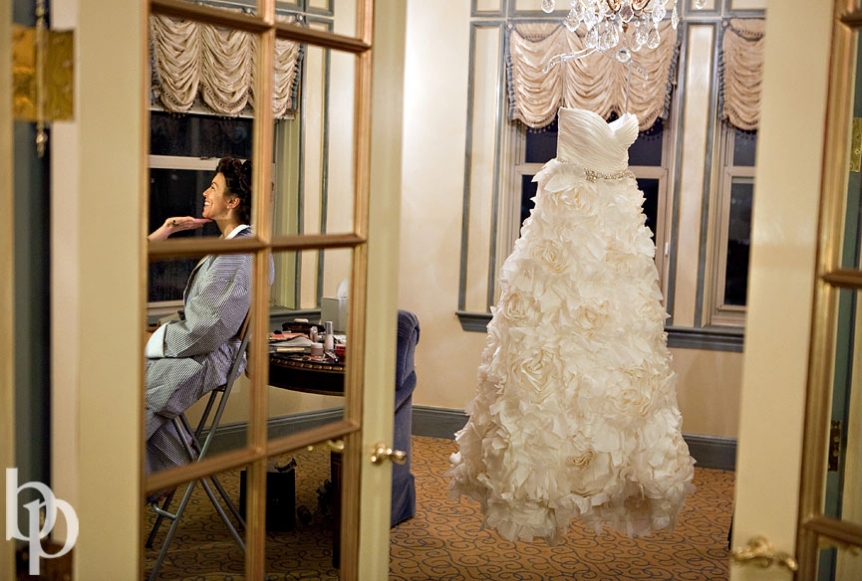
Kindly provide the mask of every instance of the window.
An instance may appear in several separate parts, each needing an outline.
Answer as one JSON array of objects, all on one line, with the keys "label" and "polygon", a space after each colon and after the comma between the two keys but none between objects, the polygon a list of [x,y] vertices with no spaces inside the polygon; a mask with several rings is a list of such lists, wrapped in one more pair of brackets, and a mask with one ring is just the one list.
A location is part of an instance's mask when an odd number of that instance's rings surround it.
[{"label": "window", "polygon": [[[225,156],[233,156],[246,159],[251,157],[252,118],[223,118],[195,114],[177,115],[152,110],[150,117],[149,200],[149,216],[148,231],[152,232],[172,216],[201,216],[203,202],[202,193],[209,185],[219,158]],[[148,300],[152,308],[173,307],[181,304],[186,281],[197,263],[196,259],[176,259],[151,262],[149,267]],[[216,236],[220,234],[215,224],[208,224],[202,229],[176,233],[173,238],[188,237]]]},{"label": "window", "polygon": [[[645,197],[643,208],[646,218],[646,225],[652,230],[657,249],[655,258],[659,276],[660,288],[665,289],[665,274],[669,220],[667,216],[668,206],[668,177],[666,148],[671,139],[665,137],[665,123],[659,118],[651,128],[641,133],[629,150],[629,168],[636,176],[638,185]],[[521,226],[533,207],[533,200],[538,186],[532,180],[545,163],[555,157],[558,135],[558,124],[555,120],[543,129],[527,129],[519,124],[513,128],[514,177],[511,181],[513,189],[508,219],[502,233],[501,247],[506,250],[498,258],[497,270],[515,245],[514,241],[518,238]],[[495,291],[495,297],[500,296],[498,287]]]},{"label": "window", "polygon": [[720,172],[712,214],[713,218],[712,231],[713,246],[707,315],[704,325],[743,326],[745,315],[749,259],[752,205],[753,201],[757,132],[740,130],[726,123],[721,123]]}]

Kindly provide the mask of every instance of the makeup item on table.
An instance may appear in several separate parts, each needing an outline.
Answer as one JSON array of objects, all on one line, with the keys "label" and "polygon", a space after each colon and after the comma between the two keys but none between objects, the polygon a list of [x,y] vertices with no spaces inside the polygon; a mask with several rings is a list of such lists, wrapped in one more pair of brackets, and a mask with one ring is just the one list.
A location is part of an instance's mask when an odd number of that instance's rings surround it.
[{"label": "makeup item on table", "polygon": [[273,342],[270,343],[270,352],[286,354],[306,354],[310,352],[310,348],[313,343],[306,335],[299,333],[287,333],[283,335],[290,338],[286,340]]},{"label": "makeup item on table", "polygon": [[310,346],[310,355],[314,357],[321,357],[324,352],[324,346],[319,343],[315,343]]},{"label": "makeup item on table", "polygon": [[287,346],[285,347],[275,347],[274,350],[275,353],[290,354],[306,354],[310,352],[309,347],[297,346]]},{"label": "makeup item on table", "polygon": [[323,347],[324,351],[328,353],[333,352],[334,346],[334,342],[333,325],[332,321],[324,321],[324,342]]}]

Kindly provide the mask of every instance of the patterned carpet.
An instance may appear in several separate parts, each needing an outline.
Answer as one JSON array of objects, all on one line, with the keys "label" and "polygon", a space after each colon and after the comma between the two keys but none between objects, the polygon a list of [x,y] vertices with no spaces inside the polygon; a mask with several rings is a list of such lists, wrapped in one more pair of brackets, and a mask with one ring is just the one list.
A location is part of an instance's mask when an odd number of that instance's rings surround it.
[{"label": "patterned carpet", "polygon": [[[726,581],[729,573],[727,535],[732,509],[734,474],[726,471],[695,469],[696,492],[688,501],[675,531],[633,540],[610,531],[597,536],[575,524],[557,546],[549,547],[544,542],[512,543],[501,539],[496,533],[481,529],[481,515],[476,504],[466,500],[454,501],[447,497],[448,455],[455,450],[454,441],[413,436],[413,470],[417,486],[417,516],[391,530],[390,579],[407,581],[534,580],[657,580]],[[306,507],[311,514],[309,523],[298,519],[294,532],[268,532],[267,559],[269,577],[273,580],[338,580],[338,571],[332,567],[331,523],[325,501],[321,506],[319,490],[329,473],[328,451],[317,449],[292,455],[297,459],[297,507]],[[231,581],[243,579],[243,556],[198,486],[186,518],[174,540],[159,578],[204,581]],[[235,499],[239,483],[236,474],[227,474],[221,480]],[[145,566],[148,574],[157,552],[147,549]],[[162,531],[156,541],[156,550],[165,536]]]}]

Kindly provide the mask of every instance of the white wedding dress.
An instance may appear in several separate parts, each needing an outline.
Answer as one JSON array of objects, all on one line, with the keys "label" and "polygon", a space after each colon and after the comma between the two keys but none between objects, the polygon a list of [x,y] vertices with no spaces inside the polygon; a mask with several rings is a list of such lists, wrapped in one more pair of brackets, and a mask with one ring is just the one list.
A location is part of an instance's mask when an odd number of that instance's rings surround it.
[{"label": "white wedding dress", "polygon": [[628,148],[638,136],[638,119],[629,113],[610,124],[591,111],[562,108],[559,113],[558,157],[548,162],[534,179],[538,184],[535,206],[499,276],[502,292],[490,323],[474,400],[467,407],[469,422],[455,437],[460,451],[451,456],[450,487],[453,498],[465,494],[481,503],[486,525],[510,540],[544,538],[551,542],[575,518],[600,531],[605,523],[634,537],[673,527],[686,496],[692,491],[693,463],[683,438],[664,326],[665,318],[654,260],[655,248],[641,208],[644,199],[628,167]]}]

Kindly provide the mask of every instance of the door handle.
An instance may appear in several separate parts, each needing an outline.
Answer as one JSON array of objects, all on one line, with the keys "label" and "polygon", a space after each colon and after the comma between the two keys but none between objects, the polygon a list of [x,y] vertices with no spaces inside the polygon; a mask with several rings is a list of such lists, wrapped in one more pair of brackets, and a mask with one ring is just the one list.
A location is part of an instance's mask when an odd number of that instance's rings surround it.
[{"label": "door handle", "polygon": [[376,465],[381,463],[388,459],[397,464],[402,465],[406,463],[406,452],[398,450],[394,450],[382,443],[378,443],[375,448],[371,456],[371,462]]},{"label": "door handle", "polygon": [[797,571],[798,564],[795,558],[786,552],[775,550],[771,542],[762,536],[757,536],[750,539],[745,547],[736,549],[732,551],[731,556],[732,561],[739,565],[751,565],[766,568],[775,565],[780,567],[784,567],[793,572]]}]

